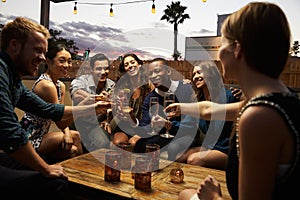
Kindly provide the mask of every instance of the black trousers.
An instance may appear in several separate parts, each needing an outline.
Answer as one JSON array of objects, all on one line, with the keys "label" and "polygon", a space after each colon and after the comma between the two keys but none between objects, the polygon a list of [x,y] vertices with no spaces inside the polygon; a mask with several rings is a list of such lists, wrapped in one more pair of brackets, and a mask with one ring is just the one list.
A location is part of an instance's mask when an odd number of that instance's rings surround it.
[{"label": "black trousers", "polygon": [[68,199],[70,195],[68,185],[68,181],[64,179],[56,178],[48,178],[44,176],[40,173],[29,169],[17,161],[6,153],[0,153],[0,191],[1,199],[5,199],[5,197],[9,199],[13,199],[17,197],[27,197],[31,199]]}]

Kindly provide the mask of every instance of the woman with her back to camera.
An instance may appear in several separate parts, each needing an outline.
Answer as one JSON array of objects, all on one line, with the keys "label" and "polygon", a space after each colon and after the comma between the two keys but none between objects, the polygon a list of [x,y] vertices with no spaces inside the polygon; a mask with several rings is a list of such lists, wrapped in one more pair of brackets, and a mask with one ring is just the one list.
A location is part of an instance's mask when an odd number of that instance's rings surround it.
[{"label": "woman with her back to camera", "polygon": [[[289,24],[283,11],[276,4],[265,2],[251,2],[229,16],[222,25],[222,42],[219,52],[219,57],[222,64],[224,77],[237,80],[248,101],[239,112],[236,122],[235,132],[232,137],[226,174],[227,187],[232,199],[246,200],[295,199],[299,194],[299,188],[298,184],[300,177],[300,120],[299,116],[300,102],[297,95],[290,92],[288,88],[280,81],[279,77],[285,67],[289,54],[291,38]],[[222,199],[220,184],[213,176],[207,176],[201,183],[197,190],[189,189],[183,190],[179,195],[179,199],[199,199],[203,200]]]}]

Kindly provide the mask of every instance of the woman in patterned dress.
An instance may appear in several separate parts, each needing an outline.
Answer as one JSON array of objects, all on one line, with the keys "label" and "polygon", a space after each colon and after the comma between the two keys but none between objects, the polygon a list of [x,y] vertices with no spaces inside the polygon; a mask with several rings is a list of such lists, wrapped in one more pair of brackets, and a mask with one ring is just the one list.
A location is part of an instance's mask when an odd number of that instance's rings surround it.
[{"label": "woman in patterned dress", "polygon": [[[55,162],[76,156],[82,154],[82,148],[80,136],[78,131],[70,130],[68,126],[70,122],[63,121],[55,122],[61,131],[55,132],[49,132],[52,121],[51,120],[38,117],[27,112],[24,115],[21,121],[22,126],[28,130],[30,130],[29,138],[36,151],[45,157],[48,162]],[[53,46],[49,46],[48,52],[46,54],[46,72],[41,74],[39,78],[35,82],[32,88],[32,91],[46,101],[52,103],[57,103],[64,104],[64,101],[66,86],[59,78],[67,77],[68,71],[72,65],[71,54],[63,44],[54,44]]]}]

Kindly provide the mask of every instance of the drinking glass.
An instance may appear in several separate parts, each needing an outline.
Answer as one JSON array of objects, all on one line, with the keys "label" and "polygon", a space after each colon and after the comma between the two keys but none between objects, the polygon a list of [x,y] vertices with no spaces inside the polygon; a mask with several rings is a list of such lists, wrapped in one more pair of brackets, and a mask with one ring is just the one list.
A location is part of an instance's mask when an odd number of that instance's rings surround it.
[{"label": "drinking glass", "polygon": [[143,156],[137,156],[135,160],[134,182],[135,189],[141,190],[145,192],[150,192],[151,190],[151,171],[150,166],[151,160],[149,157]]},{"label": "drinking glass", "polygon": [[160,153],[160,146],[157,144],[147,144],[146,147],[146,153],[148,153],[151,160],[151,164],[150,162],[151,167],[151,171],[158,171],[159,169]]},{"label": "drinking glass", "polygon": [[131,165],[132,153],[133,147],[131,143],[127,142],[120,142],[120,143],[116,145],[118,146],[120,153],[121,151],[121,169],[126,170],[127,170],[131,169]]},{"label": "drinking glass", "polygon": [[121,102],[121,108],[123,113],[128,114],[131,112],[131,107],[129,106],[129,102],[128,101],[125,101]]},{"label": "drinking glass", "polygon": [[129,96],[128,98],[130,90],[128,89],[123,89],[118,92],[118,98],[121,114],[124,119],[127,119],[128,117],[128,115],[131,111],[132,110],[129,104]]},{"label": "drinking glass", "polygon": [[[150,100],[149,113],[151,117],[152,118],[156,116],[157,115],[158,115],[159,106],[159,102],[158,97],[151,97]],[[156,132],[154,127],[152,125],[152,131],[147,134],[153,135],[157,135],[157,132]]]},{"label": "drinking glass", "polygon": [[[166,92],[164,98],[164,106],[165,108],[169,105],[173,103],[175,103],[175,94],[171,92]],[[166,133],[160,135],[161,137],[168,138],[173,138],[174,136],[169,133],[169,128],[167,128]],[[166,119],[169,120],[168,114],[166,111],[165,115],[166,113]]]},{"label": "drinking glass", "polygon": [[121,153],[117,151],[113,150],[109,150],[109,151],[105,153],[105,181],[110,182],[119,182],[120,180],[121,158]]}]

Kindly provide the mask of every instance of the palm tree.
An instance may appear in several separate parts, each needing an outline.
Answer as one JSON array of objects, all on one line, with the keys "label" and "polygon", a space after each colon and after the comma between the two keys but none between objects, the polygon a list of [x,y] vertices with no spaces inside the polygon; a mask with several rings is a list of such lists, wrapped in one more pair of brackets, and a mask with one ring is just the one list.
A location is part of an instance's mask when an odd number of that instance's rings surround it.
[{"label": "palm tree", "polygon": [[293,53],[294,57],[295,55],[296,57],[299,52],[299,45],[300,47],[299,41],[294,41],[292,48],[291,46],[290,54],[292,55]]},{"label": "palm tree", "polygon": [[178,60],[178,58],[180,55],[180,54],[177,49],[177,42],[178,28],[178,24],[183,23],[185,19],[189,19],[191,17],[187,14],[184,14],[185,11],[187,7],[185,6],[181,6],[179,1],[175,2],[171,2],[171,5],[167,5],[167,7],[164,11],[164,15],[162,16],[160,20],[165,20],[170,23],[173,24],[174,24],[174,52],[173,54],[174,60]]}]

